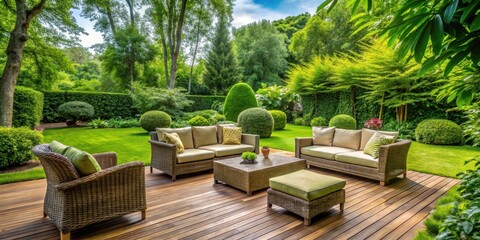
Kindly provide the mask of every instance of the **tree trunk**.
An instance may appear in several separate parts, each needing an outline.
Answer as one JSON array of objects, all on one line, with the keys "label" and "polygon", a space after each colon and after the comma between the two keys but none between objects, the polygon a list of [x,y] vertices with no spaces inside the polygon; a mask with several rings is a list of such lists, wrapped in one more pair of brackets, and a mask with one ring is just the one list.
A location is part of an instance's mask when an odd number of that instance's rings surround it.
[{"label": "tree trunk", "polygon": [[134,81],[135,63],[134,61],[130,61],[129,64],[130,76],[131,92],[133,94],[135,90],[134,87]]},{"label": "tree trunk", "polygon": [[108,18],[109,23],[111,28],[112,34],[112,36],[114,36],[116,29],[112,13],[110,7],[107,8],[107,12],[106,14]]},{"label": "tree trunk", "polygon": [[1,103],[0,108],[0,126],[12,127],[14,90],[21,66],[23,51],[25,43],[28,39],[28,30],[29,24],[33,17],[40,13],[43,10],[46,0],[41,1],[30,10],[26,9],[26,5],[25,0],[16,0],[16,22],[13,30],[10,34],[9,42],[6,51],[7,55],[7,59],[1,79],[0,92],[0,99]]},{"label": "tree trunk", "polygon": [[126,2],[129,8],[130,20],[130,25],[133,27],[135,23],[134,20],[134,11],[133,0],[126,0]]},{"label": "tree trunk", "polygon": [[176,76],[177,66],[177,60],[179,55],[181,43],[181,39],[183,24],[184,21],[186,8],[187,0],[182,0],[181,8],[175,36],[175,42],[174,40],[175,47],[173,52],[171,52],[171,68],[170,77],[169,88],[172,89],[174,88]]},{"label": "tree trunk", "polygon": [[[196,40],[195,42],[195,46],[193,54],[193,56],[190,68],[190,73],[188,87],[188,94],[192,93],[191,92],[191,86],[193,75],[193,70],[195,61],[200,39],[200,27],[201,15],[199,14],[198,16]],[[202,3],[200,13],[203,12],[203,8],[204,6]]]}]

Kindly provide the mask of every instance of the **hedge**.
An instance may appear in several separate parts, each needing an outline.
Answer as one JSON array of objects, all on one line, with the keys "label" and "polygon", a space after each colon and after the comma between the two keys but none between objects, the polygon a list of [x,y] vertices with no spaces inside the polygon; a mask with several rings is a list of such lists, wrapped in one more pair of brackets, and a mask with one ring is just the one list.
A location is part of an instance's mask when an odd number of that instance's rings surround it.
[{"label": "hedge", "polygon": [[91,104],[95,110],[95,114],[94,118],[108,119],[115,118],[129,118],[134,117],[139,112],[133,107],[133,102],[131,96],[127,94],[113,93],[104,93],[82,92],[44,92],[43,122],[61,122],[66,120],[60,116],[59,117],[58,108],[61,104],[72,101],[82,101]]},{"label": "hedge", "polygon": [[0,127],[0,169],[5,168],[11,166],[20,165],[25,163],[33,158],[32,148],[36,145],[42,143],[43,139],[43,135],[38,131],[32,130],[25,128],[10,128]]},{"label": "hedge", "polygon": [[193,112],[197,111],[202,110],[212,109],[212,104],[217,103],[223,103],[225,100],[225,96],[220,96],[200,95],[187,95],[188,99],[194,102],[195,103],[190,106],[185,108],[183,112]]},{"label": "hedge", "polygon": [[26,87],[18,86],[15,88],[14,97],[13,118],[12,125],[15,127],[24,127],[33,128],[37,126],[40,122],[42,118],[42,114],[44,105],[44,96],[42,93]]}]

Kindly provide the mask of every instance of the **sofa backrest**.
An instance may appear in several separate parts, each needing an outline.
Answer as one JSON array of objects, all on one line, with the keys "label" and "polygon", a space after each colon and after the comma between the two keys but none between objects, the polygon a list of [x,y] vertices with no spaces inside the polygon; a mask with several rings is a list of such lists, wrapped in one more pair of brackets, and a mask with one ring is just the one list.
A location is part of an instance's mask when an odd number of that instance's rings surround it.
[{"label": "sofa backrest", "polygon": [[185,148],[188,149],[194,148],[194,144],[193,140],[192,129],[191,127],[185,127],[183,128],[156,128],[157,140],[160,141],[165,141],[163,137],[164,132],[165,133],[177,133],[179,136]]},{"label": "sofa backrest", "polygon": [[360,130],[352,130],[342,129],[336,128],[333,140],[333,146],[340,147],[348,148],[351,149],[358,150],[360,146],[361,137],[362,131]]}]

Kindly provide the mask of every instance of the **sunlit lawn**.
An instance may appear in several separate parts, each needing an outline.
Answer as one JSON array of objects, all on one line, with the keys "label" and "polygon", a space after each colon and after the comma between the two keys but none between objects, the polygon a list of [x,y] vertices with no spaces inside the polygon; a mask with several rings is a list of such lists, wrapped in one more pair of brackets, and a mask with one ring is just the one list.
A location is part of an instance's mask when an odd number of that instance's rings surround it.
[{"label": "sunlit lawn", "polygon": [[[117,152],[119,163],[123,163],[136,160],[142,161],[148,166],[150,161],[150,145],[148,142],[149,136],[142,128],[107,129],[75,128],[62,128],[60,129],[46,129],[44,133],[45,138],[45,142],[56,140],[68,145],[71,145],[90,153],[96,153],[112,151]],[[408,168],[411,170],[445,176],[454,177],[460,172],[472,167],[472,165],[464,166],[464,161],[472,158],[480,154],[480,148],[468,146],[441,146],[429,145],[413,142],[408,157]],[[260,145],[283,150],[294,151],[295,143],[294,137],[307,137],[311,136],[311,127],[288,124],[284,130],[276,131],[272,134],[271,138],[265,139],[261,139]],[[0,174],[0,184],[10,182],[43,178],[44,174],[42,169],[37,168],[28,171],[5,174]]]}]

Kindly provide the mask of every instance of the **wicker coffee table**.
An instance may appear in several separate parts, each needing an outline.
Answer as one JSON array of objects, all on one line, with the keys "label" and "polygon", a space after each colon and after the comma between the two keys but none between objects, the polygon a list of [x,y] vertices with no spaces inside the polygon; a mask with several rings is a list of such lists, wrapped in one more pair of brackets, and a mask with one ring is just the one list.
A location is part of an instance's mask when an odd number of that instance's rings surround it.
[{"label": "wicker coffee table", "polygon": [[267,188],[269,187],[269,180],[270,178],[286,174],[306,168],[306,161],[302,159],[291,157],[274,154],[271,154],[268,159],[263,159],[263,156],[259,155],[257,164],[239,164],[243,160],[239,157],[222,160],[214,161],[214,179],[215,183],[223,182],[223,183],[244,191],[249,195],[254,191]]}]

